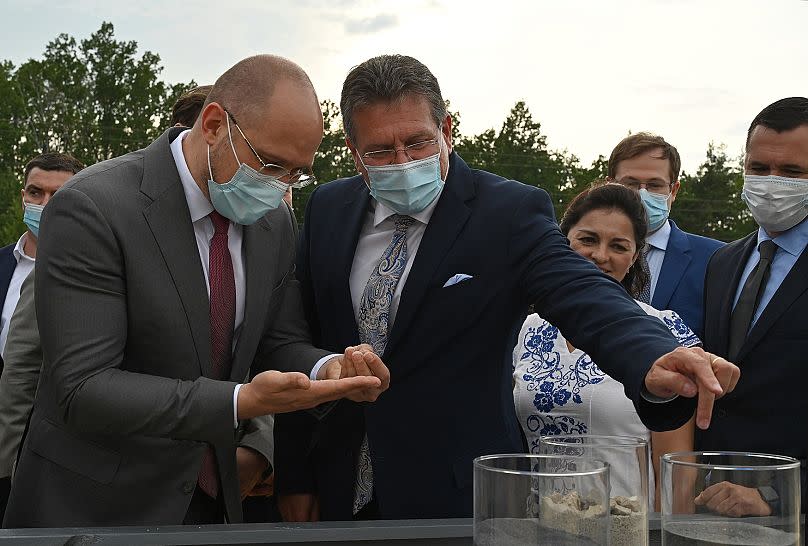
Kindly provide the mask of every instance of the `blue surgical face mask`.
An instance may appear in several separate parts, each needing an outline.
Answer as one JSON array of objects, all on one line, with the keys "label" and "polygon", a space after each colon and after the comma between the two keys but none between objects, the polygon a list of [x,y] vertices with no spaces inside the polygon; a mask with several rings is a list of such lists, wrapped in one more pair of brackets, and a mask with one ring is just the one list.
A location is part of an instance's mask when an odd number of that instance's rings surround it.
[{"label": "blue surgical face mask", "polygon": [[645,207],[648,219],[648,223],[650,232],[654,232],[662,226],[668,218],[669,212],[667,201],[670,195],[659,195],[648,191],[644,188],[639,191],[643,203]]},{"label": "blue surgical face mask", "polygon": [[23,221],[34,236],[38,238],[40,225],[41,215],[45,205],[39,205],[30,203],[26,203],[23,199],[24,212]]},{"label": "blue surgical face mask", "polygon": [[227,121],[228,136],[233,153],[240,165],[229,182],[221,184],[214,182],[210,160],[210,145],[207,149],[209,173],[208,186],[211,202],[216,211],[230,220],[238,224],[247,225],[253,224],[271,210],[279,206],[289,186],[273,176],[262,174],[239,160],[233,144],[228,114]]},{"label": "blue surgical face mask", "polygon": [[[420,160],[413,160],[405,163],[380,166],[368,166],[360,159],[367,172],[369,180],[369,190],[374,199],[390,208],[398,214],[411,215],[422,211],[433,202],[440,193],[444,183],[441,176],[440,155],[440,150],[437,154]],[[438,140],[439,144],[443,141],[442,134]]]}]

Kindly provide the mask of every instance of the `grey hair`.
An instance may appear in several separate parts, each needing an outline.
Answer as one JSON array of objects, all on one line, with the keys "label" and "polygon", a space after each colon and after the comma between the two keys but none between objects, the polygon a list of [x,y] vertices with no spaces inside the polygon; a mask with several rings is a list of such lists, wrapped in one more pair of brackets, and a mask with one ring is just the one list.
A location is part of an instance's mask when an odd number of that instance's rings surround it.
[{"label": "grey hair", "polygon": [[347,76],[342,89],[340,105],[345,133],[352,142],[356,142],[353,121],[353,113],[356,108],[380,102],[391,102],[399,100],[410,94],[422,95],[430,104],[432,116],[437,126],[441,127],[447,114],[446,105],[442,97],[438,81],[425,65],[413,57],[401,55],[381,55],[370,59],[353,68]]}]

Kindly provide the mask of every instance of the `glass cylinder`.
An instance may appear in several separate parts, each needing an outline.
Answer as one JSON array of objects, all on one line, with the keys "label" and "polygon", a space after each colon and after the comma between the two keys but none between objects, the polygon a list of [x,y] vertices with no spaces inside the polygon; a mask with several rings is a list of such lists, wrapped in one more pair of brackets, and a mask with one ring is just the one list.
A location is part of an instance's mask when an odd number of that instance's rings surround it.
[{"label": "glass cylinder", "polygon": [[661,464],[662,490],[662,544],[670,546],[687,545],[738,545],[795,546],[800,544],[800,465],[797,459],[785,456],[738,452],[680,452],[663,455]]},{"label": "glass cylinder", "polygon": [[609,545],[609,467],[605,462],[578,457],[522,454],[480,456],[474,460],[474,544],[481,546],[553,545]]},{"label": "glass cylinder", "polygon": [[603,461],[609,464],[610,469],[609,476],[611,488],[609,508],[611,523],[611,546],[646,546],[649,542],[648,516],[649,502],[649,473],[650,461],[647,440],[637,437],[600,435],[555,435],[540,437],[540,452],[553,455],[576,456]]}]

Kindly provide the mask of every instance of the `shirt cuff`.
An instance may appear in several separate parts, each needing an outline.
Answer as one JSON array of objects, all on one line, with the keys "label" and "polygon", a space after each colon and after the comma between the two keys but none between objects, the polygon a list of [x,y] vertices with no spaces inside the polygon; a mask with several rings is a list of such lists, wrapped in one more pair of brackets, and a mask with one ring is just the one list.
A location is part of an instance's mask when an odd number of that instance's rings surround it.
[{"label": "shirt cuff", "polygon": [[644,384],[641,389],[640,396],[646,401],[650,403],[657,404],[662,404],[670,402],[676,399],[680,395],[676,394],[670,397],[660,397],[653,394],[648,391]]},{"label": "shirt cuff", "polygon": [[330,354],[318,360],[314,366],[310,374],[310,378],[312,381],[317,380],[317,375],[320,369],[326,362],[335,357],[343,356],[338,354]]},{"label": "shirt cuff", "polygon": [[233,398],[234,422],[234,428],[238,429],[238,395],[239,391],[243,384],[237,384],[234,389]]}]

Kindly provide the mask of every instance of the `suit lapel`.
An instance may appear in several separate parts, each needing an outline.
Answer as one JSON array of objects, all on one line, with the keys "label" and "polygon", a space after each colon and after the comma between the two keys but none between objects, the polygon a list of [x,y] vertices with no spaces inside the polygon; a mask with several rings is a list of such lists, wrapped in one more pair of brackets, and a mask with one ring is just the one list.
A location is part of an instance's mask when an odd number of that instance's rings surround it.
[{"label": "suit lapel", "polygon": [[151,230],[180,297],[193,338],[201,373],[210,377],[210,345],[209,300],[202,267],[187,203],[169,145],[169,130],[146,149],[144,160],[144,175],[140,190],[154,201],[142,211]]},{"label": "suit lapel", "polygon": [[[327,266],[323,271],[333,271],[335,275],[333,286],[337,288],[334,297],[336,324],[331,325],[340,330],[340,335],[336,338],[343,340],[352,339],[354,344],[359,344],[359,334],[354,311],[350,286],[350,274],[359,237],[368,209],[370,198],[369,191],[362,178],[358,177],[356,187],[350,189],[346,194],[346,198],[339,209],[335,211],[336,217],[344,227],[344,232],[340,235],[341,229],[335,229],[329,236],[330,246],[333,250],[328,259],[333,260],[333,267]],[[328,223],[333,226],[338,223]]]},{"label": "suit lapel", "polygon": [[[261,327],[264,323],[263,316],[266,312],[269,301],[268,293],[279,279],[270,279],[267,272],[276,270],[273,265],[277,263],[280,250],[279,242],[271,240],[272,228],[266,217],[253,224],[243,227],[242,255],[244,260],[245,282],[245,305],[244,316],[235,349],[230,379],[238,382],[243,381],[251,364],[251,360],[255,353],[255,348],[262,334]],[[288,214],[284,205],[283,213]]]},{"label": "suit lapel", "polygon": [[[757,232],[753,232],[733,248],[732,252],[728,254],[724,267],[716,271],[714,282],[718,285],[716,289],[723,295],[719,303],[718,326],[718,343],[717,347],[722,355],[727,355],[729,343],[729,332],[734,299],[743,272],[749,257],[757,242]],[[731,280],[727,283],[727,279]]]},{"label": "suit lapel", "polygon": [[437,269],[452,246],[469,218],[471,212],[464,202],[474,196],[474,190],[471,171],[459,157],[452,153],[450,165],[450,174],[425,231],[402,293],[398,310],[385,353],[390,352],[402,340],[407,329],[423,299],[433,277]]},{"label": "suit lapel", "polygon": [[808,289],[808,252],[803,251],[801,255],[774,294],[771,300],[763,311],[755,324],[750,331],[744,344],[741,348],[737,360],[740,362],[752,348],[764,338],[766,334],[776,321],[785,313],[798,297]]},{"label": "suit lapel", "polygon": [[680,230],[672,220],[671,225],[671,231],[663,262],[653,298],[652,306],[658,309],[667,309],[673,294],[691,261],[690,252],[691,248],[690,243],[685,233]]}]

